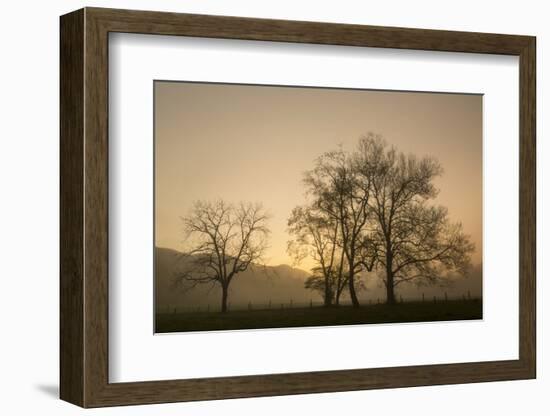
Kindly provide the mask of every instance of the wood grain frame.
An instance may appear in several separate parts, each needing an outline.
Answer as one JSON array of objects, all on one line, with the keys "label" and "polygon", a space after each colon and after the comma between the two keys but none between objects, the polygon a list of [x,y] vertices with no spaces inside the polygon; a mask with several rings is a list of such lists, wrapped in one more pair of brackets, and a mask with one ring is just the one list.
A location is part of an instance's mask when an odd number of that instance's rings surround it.
[{"label": "wood grain frame", "polygon": [[[508,380],[536,378],[535,274],[536,230],[535,126],[536,94],[535,85],[536,41],[534,37],[510,35],[428,30],[184,14],[91,8],[85,8],[63,16],[60,20],[60,82],[61,186],[60,299],[60,395],[62,399],[83,407],[92,407],[278,395]],[[123,383],[110,383],[108,377],[108,60],[108,36],[109,32],[117,32],[270,41],[510,55],[519,56],[520,74],[520,114],[519,261],[519,359],[515,360],[281,374]]]}]

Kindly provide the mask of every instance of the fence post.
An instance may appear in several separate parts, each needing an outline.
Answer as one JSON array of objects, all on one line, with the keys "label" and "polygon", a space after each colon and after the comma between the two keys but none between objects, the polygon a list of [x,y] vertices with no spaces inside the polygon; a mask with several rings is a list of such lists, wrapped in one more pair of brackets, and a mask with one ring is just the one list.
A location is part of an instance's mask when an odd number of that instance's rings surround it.
[{"label": "fence post", "polygon": [[426,294],[422,293],[422,302],[425,302],[425,295]]},{"label": "fence post", "polygon": [[400,303],[403,303],[403,299],[401,295],[400,296]]},{"label": "fence post", "polygon": [[436,296],[433,296],[433,302],[436,303],[437,303],[437,299]]},{"label": "fence post", "polygon": [[446,303],[448,301],[448,297],[447,292],[444,293],[445,299]]},{"label": "fence post", "polygon": [[468,292],[468,300],[471,300],[471,294],[469,289]]},{"label": "fence post", "polygon": [[310,301],[310,309],[313,308],[313,304],[311,298]]}]

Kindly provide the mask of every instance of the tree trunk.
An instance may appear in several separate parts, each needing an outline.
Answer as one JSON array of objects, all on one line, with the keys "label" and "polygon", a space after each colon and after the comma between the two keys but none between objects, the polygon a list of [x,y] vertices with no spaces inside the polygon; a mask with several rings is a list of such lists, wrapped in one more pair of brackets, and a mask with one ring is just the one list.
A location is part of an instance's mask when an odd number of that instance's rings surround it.
[{"label": "tree trunk", "polygon": [[350,296],[352,303],[353,307],[356,308],[360,306],[356,293],[354,283],[354,274],[352,270],[350,270],[349,278],[348,282],[349,284],[349,288]]},{"label": "tree trunk", "polygon": [[386,302],[388,305],[392,305],[396,303],[395,301],[394,286],[393,263],[393,253],[391,245],[391,240],[387,237],[386,244],[386,287],[387,297]]},{"label": "tree trunk", "polygon": [[386,285],[387,299],[386,303],[390,305],[392,305],[396,303],[394,290],[394,278],[391,269],[387,269],[386,272]]},{"label": "tree trunk", "polygon": [[228,290],[227,286],[223,285],[222,286],[222,294],[221,311],[222,313],[226,313],[227,311],[227,304],[228,294]]},{"label": "tree trunk", "polygon": [[325,282],[324,301],[324,306],[326,307],[330,307],[332,303],[332,297],[330,283],[329,278],[325,276]]},{"label": "tree trunk", "polygon": [[344,255],[345,257],[344,251],[342,251],[340,257],[340,262],[338,272],[338,277],[336,287],[335,301],[335,305],[338,306],[340,305],[340,297],[344,289],[346,282],[341,280],[343,280],[344,260]]}]

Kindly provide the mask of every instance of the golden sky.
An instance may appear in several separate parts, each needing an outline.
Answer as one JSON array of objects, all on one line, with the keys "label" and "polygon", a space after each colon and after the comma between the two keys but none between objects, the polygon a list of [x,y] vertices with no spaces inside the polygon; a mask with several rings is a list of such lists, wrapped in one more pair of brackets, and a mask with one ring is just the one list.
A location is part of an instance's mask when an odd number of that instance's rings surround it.
[{"label": "golden sky", "polygon": [[353,150],[360,136],[369,132],[381,134],[388,143],[407,153],[437,157],[444,169],[444,175],[436,181],[441,191],[436,201],[448,208],[451,220],[460,221],[476,246],[473,263],[481,263],[482,233],[482,95],[378,91],[172,82],[155,81],[155,162],[156,246],[182,250],[182,229],[180,217],[186,215],[195,200],[221,198],[229,202],[249,201],[262,203],[272,216],[269,225],[272,232],[267,256],[268,264],[292,263],[286,252],[287,220],[293,207],[304,202],[303,172],[312,168],[315,158],[341,144],[348,150]]}]

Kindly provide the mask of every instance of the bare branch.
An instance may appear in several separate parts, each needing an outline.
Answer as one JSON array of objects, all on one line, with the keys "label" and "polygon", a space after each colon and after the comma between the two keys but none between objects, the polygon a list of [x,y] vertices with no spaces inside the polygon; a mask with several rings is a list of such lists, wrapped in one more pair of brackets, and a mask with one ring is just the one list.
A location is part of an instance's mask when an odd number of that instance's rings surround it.
[{"label": "bare branch", "polygon": [[185,283],[187,288],[192,288],[200,284],[208,284],[219,285],[222,290],[222,311],[226,310],[228,292],[230,283],[236,275],[246,270],[253,263],[260,262],[267,247],[267,241],[269,230],[266,225],[269,217],[260,204],[241,203],[236,206],[222,200],[212,201],[196,201],[188,215],[181,218],[184,225],[185,243],[187,248],[183,255],[185,260],[183,270],[177,275],[176,280]]}]

